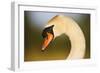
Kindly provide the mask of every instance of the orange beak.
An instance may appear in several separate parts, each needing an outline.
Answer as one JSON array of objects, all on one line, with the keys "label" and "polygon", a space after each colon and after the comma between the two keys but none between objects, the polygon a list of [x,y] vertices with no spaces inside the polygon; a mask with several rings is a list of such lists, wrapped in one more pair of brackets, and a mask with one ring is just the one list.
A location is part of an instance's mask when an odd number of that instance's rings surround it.
[{"label": "orange beak", "polygon": [[50,43],[53,39],[53,35],[52,34],[47,32],[47,37],[45,38],[44,39],[42,47],[42,50],[43,52]]}]

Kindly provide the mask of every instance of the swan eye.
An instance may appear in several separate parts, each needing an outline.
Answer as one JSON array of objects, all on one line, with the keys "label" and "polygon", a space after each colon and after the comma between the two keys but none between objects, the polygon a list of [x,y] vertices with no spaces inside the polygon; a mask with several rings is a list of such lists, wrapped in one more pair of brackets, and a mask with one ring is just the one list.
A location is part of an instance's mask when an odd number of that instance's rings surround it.
[{"label": "swan eye", "polygon": [[55,35],[53,33],[53,29],[54,25],[53,25],[49,27],[47,27],[45,28],[42,33],[43,38],[46,38],[48,36],[47,33],[52,33],[50,34]]}]

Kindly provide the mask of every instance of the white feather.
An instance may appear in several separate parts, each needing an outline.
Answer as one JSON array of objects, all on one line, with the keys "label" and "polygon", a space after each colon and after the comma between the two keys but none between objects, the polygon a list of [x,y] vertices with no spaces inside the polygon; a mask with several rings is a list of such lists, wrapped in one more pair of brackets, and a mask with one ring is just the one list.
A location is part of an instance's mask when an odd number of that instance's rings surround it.
[{"label": "white feather", "polygon": [[54,25],[53,32],[54,30],[54,34],[55,38],[54,36],[55,39],[58,35],[59,36],[64,33],[65,34],[68,36],[71,42],[71,50],[69,55],[67,59],[80,59],[84,57],[85,51],[85,46],[86,48],[85,42],[85,38],[83,33],[81,29],[77,23],[71,18],[66,16],[61,15],[57,15],[51,19],[46,26],[47,27]]}]

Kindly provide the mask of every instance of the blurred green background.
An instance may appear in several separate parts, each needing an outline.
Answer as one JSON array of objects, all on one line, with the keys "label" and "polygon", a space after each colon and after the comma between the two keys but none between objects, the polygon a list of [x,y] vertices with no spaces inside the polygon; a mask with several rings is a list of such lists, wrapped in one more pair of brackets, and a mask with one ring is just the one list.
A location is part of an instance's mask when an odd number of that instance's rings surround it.
[{"label": "blurred green background", "polygon": [[41,49],[43,41],[42,35],[42,31],[44,28],[44,27],[49,20],[53,17],[57,15],[62,14],[66,16],[68,16],[74,19],[79,25],[83,32],[85,36],[86,42],[86,50],[85,54],[84,59],[89,58],[90,58],[90,14],[86,14],[74,13],[63,13],[47,12],[40,12],[28,11],[24,11],[24,61],[26,62],[33,61],[37,61],[52,60],[60,60],[65,59],[67,58],[71,48],[71,44],[69,39],[68,36],[64,35],[64,34],[58,37],[50,43],[50,44],[44,52],[41,51]]}]

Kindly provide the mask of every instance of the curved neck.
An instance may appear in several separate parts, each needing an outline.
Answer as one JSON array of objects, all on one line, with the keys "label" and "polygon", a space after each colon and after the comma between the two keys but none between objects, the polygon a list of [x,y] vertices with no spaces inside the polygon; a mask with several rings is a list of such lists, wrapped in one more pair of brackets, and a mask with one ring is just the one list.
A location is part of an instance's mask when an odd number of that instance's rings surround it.
[{"label": "curved neck", "polygon": [[85,39],[84,35],[82,31],[78,25],[78,24],[74,23],[76,24],[72,25],[71,24],[71,28],[68,33],[66,29],[66,31],[65,34],[68,35],[69,38],[71,42],[71,49],[69,55],[67,59],[80,59],[84,57],[85,51]]},{"label": "curved neck", "polygon": [[54,27],[53,29],[54,33],[55,37],[56,37],[62,34],[63,33],[65,33],[69,38],[71,42],[71,49],[69,55],[67,59],[79,59],[84,57],[85,51],[85,39],[84,35],[82,31],[76,22],[72,19],[68,17],[60,15],[56,16],[47,24],[52,25],[53,23]]}]

